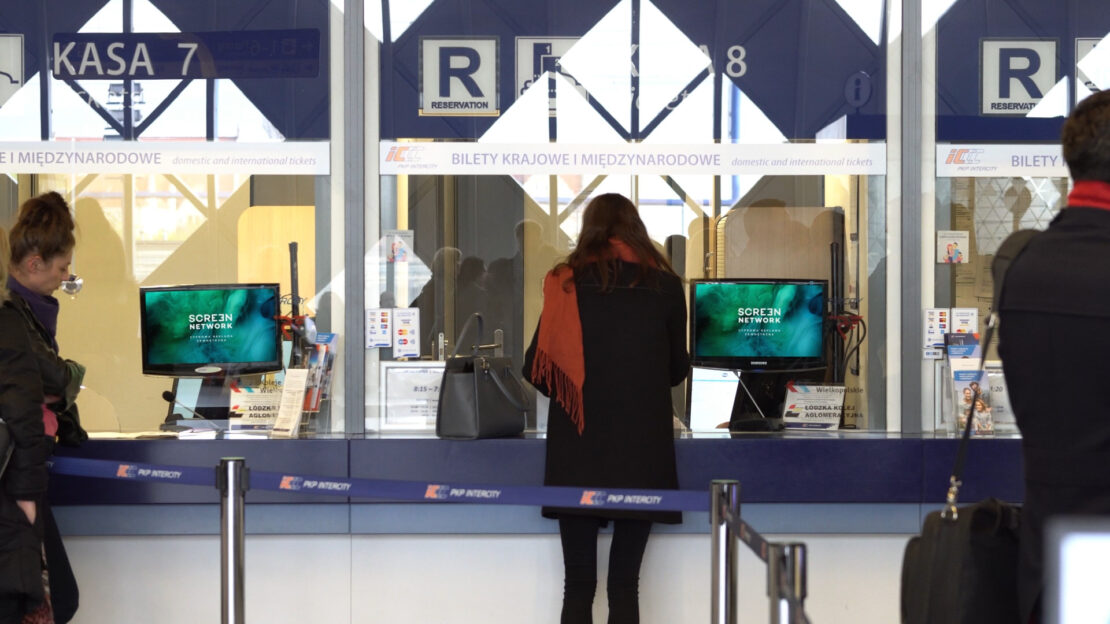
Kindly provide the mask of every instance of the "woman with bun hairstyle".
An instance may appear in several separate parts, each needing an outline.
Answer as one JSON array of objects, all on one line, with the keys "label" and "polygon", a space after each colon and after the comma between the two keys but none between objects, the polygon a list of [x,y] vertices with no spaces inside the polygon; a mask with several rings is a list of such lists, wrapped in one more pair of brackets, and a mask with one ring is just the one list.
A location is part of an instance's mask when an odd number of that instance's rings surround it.
[{"label": "woman with bun hairstyle", "polygon": [[[678,489],[674,444],[671,389],[688,375],[689,361],[686,345],[686,304],[682,282],[653,244],[633,202],[613,193],[596,196],[586,207],[575,251],[548,273],[543,284],[543,307],[536,332],[525,357],[524,376],[551,400],[546,441],[545,485],[607,488]],[[597,572],[597,536],[600,528],[613,520],[607,586],[610,624],[639,623],[638,594],[639,573],[652,522],[680,523],[681,512],[543,507],[543,516],[559,520],[565,575],[561,624],[591,623]]]},{"label": "woman with bun hairstyle", "polygon": [[[60,357],[56,338],[59,302],[52,294],[68,278],[75,244],[73,216],[65,200],[55,191],[28,199],[21,207],[17,220],[10,233],[9,275],[6,281],[11,306],[17,311],[30,344],[41,387],[40,417],[48,448],[51,452],[54,444],[78,445],[88,437],[81,427],[75,400],[86,370],[80,364]],[[78,608],[78,588],[55,522],[44,496],[35,501],[35,525],[42,535],[54,622],[59,624],[68,623]]]},{"label": "woman with bun hairstyle", "polygon": [[0,449],[0,566],[0,624],[14,624],[22,622],[25,615],[36,608],[46,608],[43,576],[43,549],[36,502],[45,496],[48,476],[46,465],[51,446],[44,432],[42,384],[22,316],[11,300],[6,286],[8,249],[6,232],[0,228],[0,418],[5,424],[11,447]]}]

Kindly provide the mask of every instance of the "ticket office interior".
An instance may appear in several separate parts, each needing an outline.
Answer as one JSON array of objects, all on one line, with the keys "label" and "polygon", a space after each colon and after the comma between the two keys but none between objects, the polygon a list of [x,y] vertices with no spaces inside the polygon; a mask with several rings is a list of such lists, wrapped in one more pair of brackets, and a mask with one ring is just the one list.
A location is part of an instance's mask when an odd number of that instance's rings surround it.
[{"label": "ticket office interior", "polygon": [[[754,269],[746,251],[764,261],[790,247],[823,261],[829,240],[842,241],[845,297],[867,324],[869,334],[847,379],[862,429],[931,428],[930,400],[937,383],[926,366],[914,365],[919,309],[904,309],[905,288],[920,289],[921,306],[989,307],[976,271],[990,256],[973,242],[968,266],[933,266],[933,233],[942,228],[978,230],[989,212],[1010,211],[1013,225],[1044,225],[1066,196],[1067,178],[921,178],[925,206],[918,213],[915,201],[899,200],[905,176],[917,175],[912,160],[882,176],[708,176],[685,181],[653,176],[378,176],[376,159],[366,159],[366,235],[360,253],[367,261],[367,292],[342,298],[336,293],[347,257],[339,243],[346,209],[337,176],[277,179],[246,173],[179,174],[28,174],[15,171],[1,181],[4,224],[9,225],[21,200],[45,189],[64,190],[78,217],[75,269],[87,277],[86,291],[74,299],[64,298],[60,338],[66,355],[90,364],[83,411],[90,429],[132,431],[152,428],[167,411],[160,395],[168,380],[139,375],[135,291],[141,284],[270,281],[288,283],[285,244],[294,239],[301,245],[301,291],[309,296],[321,328],[343,331],[346,316],[376,305],[417,305],[430,326],[452,336],[476,293],[505,332],[510,353],[519,357],[539,314],[538,277],[572,245],[576,219],[588,194],[610,189],[636,198],[651,232],[687,278],[741,276]],[[950,90],[944,74],[953,68],[945,41],[1014,34],[1023,28],[1039,35],[1079,36],[1050,15],[1017,28],[1005,14],[987,25],[965,18],[977,3],[963,0],[941,16],[924,15],[922,100],[927,104],[919,153],[928,154],[937,142],[991,138],[997,120],[979,116]],[[399,53],[415,43],[422,27],[444,17],[440,3],[431,3],[427,17],[410,16],[411,33],[397,28],[383,45],[380,32],[367,32],[365,141],[371,154],[378,138],[478,140],[477,124],[466,122],[464,136],[429,137],[419,129],[408,133],[398,119],[415,112],[400,90],[390,88],[392,63],[413,62]],[[738,100],[714,121],[729,140],[754,142],[769,122],[785,141],[815,141],[822,126],[777,123],[763,109],[752,115],[761,84],[729,80],[721,71],[722,92]],[[919,121],[902,118],[891,85],[901,85],[900,50],[881,37],[871,37],[880,80],[869,104],[875,114],[862,140],[886,141],[889,159],[907,151],[885,125]],[[389,355],[372,350],[366,354],[365,380],[346,379],[339,363],[339,401],[351,406],[327,425],[330,431],[375,429],[381,398],[376,366]],[[386,230],[410,230],[425,273],[405,285],[374,283],[370,270],[373,248]],[[345,17],[321,3],[332,36],[326,36],[330,76],[359,61],[347,57],[338,31]],[[922,369],[922,415],[890,415],[909,373]],[[1036,127],[1032,139],[1051,143],[1060,119],[1010,119],[1005,128]],[[336,109],[347,84],[334,78],[325,100],[332,129],[347,123]],[[344,137],[328,130],[335,168],[357,171],[361,163],[344,161]],[[812,57],[796,66],[794,89],[816,83]],[[804,210],[832,213],[831,223],[816,239]],[[697,136],[679,124],[655,129],[664,140],[678,141]],[[125,5],[162,8],[176,25],[185,13],[174,2],[129,3]],[[704,118],[714,105],[692,94],[682,102]],[[820,108],[844,97],[819,88],[808,108]],[[906,252],[923,256],[919,275],[903,270]],[[890,248],[901,249],[897,271],[886,271]],[[755,233],[736,226],[748,217],[763,218]],[[68,86],[53,81],[52,98],[72,97]],[[88,332],[89,319],[111,319],[102,331]],[[1074,59],[1065,44],[1059,45],[1059,66]],[[458,263],[437,282],[436,265],[449,263]],[[1073,13],[1091,10],[1091,2],[1072,1]],[[898,29],[881,10],[880,29]],[[432,306],[417,301],[430,283]],[[498,278],[512,272],[510,289],[498,285]],[[682,15],[683,8],[663,6],[665,14]],[[6,136],[6,140],[37,140],[39,136]],[[887,345],[901,343],[902,353],[888,353]],[[52,107],[55,128],[64,116]],[[728,62],[728,46],[721,46],[721,60]],[[867,29],[857,22],[852,37]],[[371,23],[377,7],[365,9]],[[514,292],[507,302],[496,293]],[[383,111],[372,110],[377,95]]]},{"label": "ticket office interior", "polygon": [[[421,352],[431,357],[442,332],[451,351],[461,325],[474,311],[482,314],[487,326],[483,344],[491,341],[494,328],[503,330],[505,353],[519,363],[535,328],[542,304],[540,289],[545,272],[571,251],[588,197],[602,192],[619,192],[635,199],[654,242],[683,278],[783,278],[832,280],[835,262],[842,262],[844,312],[879,321],[866,329],[871,341],[842,363],[841,377],[852,390],[847,425],[857,429],[885,429],[881,410],[869,411],[863,406],[884,404],[885,372],[871,363],[882,356],[885,276],[881,257],[882,241],[867,233],[881,217],[870,212],[884,207],[882,176],[764,176],[744,195],[715,208],[709,196],[675,194],[677,183],[659,176],[568,175],[490,176],[389,176],[383,179],[382,232],[412,229],[415,257],[429,265],[430,278],[418,289],[401,279],[382,278],[379,302],[410,303],[421,310]],[[675,414],[689,425],[685,384],[674,391]],[[682,182],[692,188],[710,188],[722,178],[686,176]],[[831,369],[810,373],[810,380],[833,381]],[[367,429],[381,409],[375,404],[368,413]],[[393,272],[398,266],[386,263],[381,272]],[[825,335],[831,346],[833,327]],[[381,352],[382,361],[389,361],[389,352]],[[388,246],[388,233],[379,242]]]},{"label": "ticket office interior", "polygon": [[[89,367],[81,404],[84,423],[92,431],[139,431],[157,428],[169,409],[161,394],[173,388],[172,379],[141,375],[138,290],[141,285],[279,282],[283,294],[290,288],[288,241],[299,242],[300,289],[322,332],[334,326],[325,307],[329,284],[316,268],[318,226],[310,177],[253,176],[86,175],[73,188],[71,176],[17,175],[18,184],[8,184],[8,225],[25,197],[53,188],[72,198],[77,224],[73,270],[86,281],[82,292],[74,296],[57,293],[62,305],[58,336],[64,354]],[[577,222],[548,236],[543,227],[552,214],[524,193],[515,179],[497,176],[449,177],[409,177],[396,180],[410,204],[390,217],[403,230],[407,222],[416,235],[408,283],[385,279],[380,297],[421,309],[423,352],[430,358],[436,332],[453,336],[470,312],[482,312],[490,329],[504,330],[506,353],[519,362],[536,323],[541,301],[538,287],[544,273],[570,250]],[[616,191],[639,197],[654,239],[684,276],[829,278],[828,240],[857,237],[839,228],[855,227],[842,209],[824,209],[823,204],[852,206],[854,192],[867,183],[846,177],[773,179],[758,187],[766,196],[755,200],[773,227],[752,231],[736,226],[762,217],[731,210],[720,217],[696,216],[692,207],[647,200],[643,182],[632,177],[607,177],[593,192]],[[764,239],[757,264],[743,253],[730,253],[726,238],[747,238],[738,249],[755,250]],[[869,352],[850,363],[849,380],[867,378]],[[707,232],[719,241],[708,245],[731,254],[716,264],[704,241]],[[871,269],[859,291],[866,302],[870,286],[884,280]],[[685,387],[675,392],[676,414],[685,419]],[[370,395],[367,428],[373,431],[378,411]],[[180,204],[168,207],[164,196],[178,193]],[[818,209],[788,210],[785,205],[819,205]],[[126,242],[120,232],[125,222],[133,234]],[[579,214],[585,205],[580,197],[571,211]],[[880,367],[873,388],[883,388]],[[197,193],[180,193],[189,185],[202,189]],[[418,265],[427,262],[422,281]]]}]

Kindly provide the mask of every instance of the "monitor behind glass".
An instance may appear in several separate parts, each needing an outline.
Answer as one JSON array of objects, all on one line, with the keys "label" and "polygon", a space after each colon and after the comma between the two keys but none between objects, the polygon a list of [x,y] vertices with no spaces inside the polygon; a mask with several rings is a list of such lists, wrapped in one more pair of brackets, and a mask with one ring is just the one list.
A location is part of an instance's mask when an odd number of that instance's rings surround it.
[{"label": "monitor behind glass", "polygon": [[693,364],[700,366],[748,371],[801,370],[825,367],[825,321],[827,305],[827,281],[821,280],[740,279],[696,280],[691,283],[691,347]]},{"label": "monitor behind glass", "polygon": [[140,289],[142,358],[143,374],[178,376],[237,375],[281,370],[281,340],[279,320],[279,286],[275,284],[221,284],[204,285],[145,287]]}]

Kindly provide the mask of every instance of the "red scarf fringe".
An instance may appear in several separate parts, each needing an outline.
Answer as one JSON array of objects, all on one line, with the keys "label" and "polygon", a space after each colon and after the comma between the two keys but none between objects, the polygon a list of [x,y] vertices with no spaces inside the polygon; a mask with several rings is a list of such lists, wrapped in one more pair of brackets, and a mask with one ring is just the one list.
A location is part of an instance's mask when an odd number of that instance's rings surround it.
[{"label": "red scarf fringe", "polygon": [[[577,295],[572,272],[567,266],[557,271],[553,270],[546,275],[543,285],[544,299],[532,368],[531,377],[547,387],[550,394],[569,416],[580,436],[584,431],[583,387],[585,382],[585,370],[581,319],[579,314]],[[627,262],[638,262],[639,258],[626,243],[614,238],[609,241],[616,257]]]},{"label": "red scarf fringe", "polygon": [[542,379],[558,403],[568,414],[579,435],[584,432],[584,414],[582,402],[582,388],[556,364],[547,352],[537,349],[534,359],[532,372],[533,378]]}]

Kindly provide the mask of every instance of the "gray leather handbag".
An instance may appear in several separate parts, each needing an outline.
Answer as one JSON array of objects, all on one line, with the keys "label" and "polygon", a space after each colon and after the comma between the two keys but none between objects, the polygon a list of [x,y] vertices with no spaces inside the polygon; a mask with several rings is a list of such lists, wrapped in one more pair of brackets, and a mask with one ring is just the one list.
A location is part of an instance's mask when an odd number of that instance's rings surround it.
[{"label": "gray leather handbag", "polygon": [[520,435],[524,430],[528,408],[527,393],[513,372],[511,358],[487,356],[478,352],[482,349],[496,345],[473,345],[470,355],[457,356],[462,339],[476,322],[479,341],[482,334],[483,322],[480,314],[473,313],[461,330],[452,356],[446,360],[437,409],[436,433],[439,437],[453,439],[476,439]]}]

